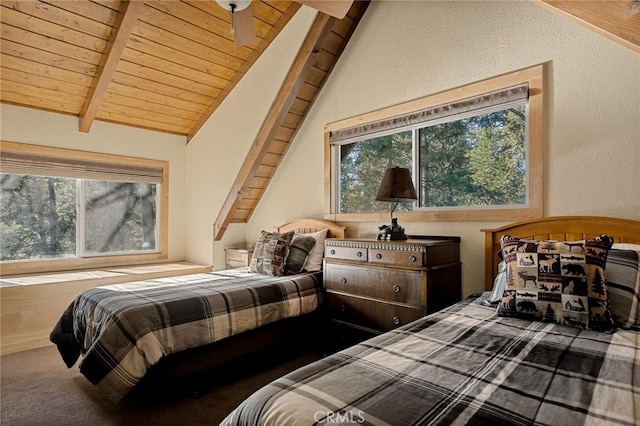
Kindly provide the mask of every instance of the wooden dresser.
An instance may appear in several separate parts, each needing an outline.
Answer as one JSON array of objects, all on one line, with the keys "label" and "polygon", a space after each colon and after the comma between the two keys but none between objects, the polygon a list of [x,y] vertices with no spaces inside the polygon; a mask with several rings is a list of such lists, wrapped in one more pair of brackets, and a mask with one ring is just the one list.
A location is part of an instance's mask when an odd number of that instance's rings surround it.
[{"label": "wooden dresser", "polygon": [[405,241],[380,241],[373,239],[328,239],[325,243],[324,278],[326,311],[332,324],[339,326],[342,330],[363,338],[369,335],[387,331],[410,322],[461,300],[461,266],[459,258],[460,237],[415,237]]}]

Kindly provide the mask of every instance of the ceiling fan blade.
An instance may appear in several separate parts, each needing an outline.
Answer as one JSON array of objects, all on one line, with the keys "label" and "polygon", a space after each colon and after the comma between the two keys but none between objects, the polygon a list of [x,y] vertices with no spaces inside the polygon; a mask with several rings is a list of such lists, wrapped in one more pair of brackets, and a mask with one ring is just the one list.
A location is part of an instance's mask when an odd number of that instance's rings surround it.
[{"label": "ceiling fan blade", "polygon": [[354,0],[298,0],[298,3],[311,7],[319,11],[334,17],[340,19],[344,18],[349,10]]},{"label": "ceiling fan blade", "polygon": [[236,46],[242,46],[250,44],[256,41],[256,36],[252,11],[250,6],[248,8],[238,11],[232,13],[232,26],[234,33],[234,38]]}]

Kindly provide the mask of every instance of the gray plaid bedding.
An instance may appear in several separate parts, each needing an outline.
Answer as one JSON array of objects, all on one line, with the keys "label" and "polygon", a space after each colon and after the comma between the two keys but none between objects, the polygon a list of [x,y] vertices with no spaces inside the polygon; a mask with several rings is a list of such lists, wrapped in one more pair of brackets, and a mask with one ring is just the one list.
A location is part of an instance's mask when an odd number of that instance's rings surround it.
[{"label": "gray plaid bedding", "polygon": [[117,402],[136,385],[150,367],[169,354],[204,345],[283,319],[309,313],[318,308],[323,276],[319,272],[292,276],[273,277],[247,272],[246,267],[212,273],[204,273],[99,287],[87,291],[77,297],[65,311],[51,333],[50,340],[56,344],[68,368],[73,366],[82,352],[80,371],[112,399]]},{"label": "gray plaid bedding", "polygon": [[640,424],[640,333],[622,330],[610,334],[581,330],[557,324],[498,317],[495,310],[470,299],[297,370],[265,386],[246,400],[223,421],[223,425],[301,425],[324,424],[419,425],[636,425]]}]

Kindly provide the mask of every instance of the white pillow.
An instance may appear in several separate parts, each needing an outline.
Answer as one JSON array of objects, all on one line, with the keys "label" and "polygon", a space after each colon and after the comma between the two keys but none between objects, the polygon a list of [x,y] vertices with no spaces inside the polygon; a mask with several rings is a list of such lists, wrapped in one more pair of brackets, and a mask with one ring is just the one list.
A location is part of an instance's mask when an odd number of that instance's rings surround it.
[{"label": "white pillow", "polygon": [[310,272],[322,270],[322,264],[324,253],[325,241],[328,229],[325,229],[320,231],[311,233],[305,233],[301,235],[309,236],[313,237],[316,241],[305,262],[303,269]]},{"label": "white pillow", "polygon": [[504,295],[504,291],[506,287],[506,263],[503,261],[501,261],[498,266],[498,273],[494,280],[493,288],[492,293],[489,298],[489,302],[494,303],[494,304],[499,302],[503,299]]},{"label": "white pillow", "polygon": [[624,243],[614,243],[611,248],[613,249],[628,250],[640,251],[640,245],[638,244]]}]

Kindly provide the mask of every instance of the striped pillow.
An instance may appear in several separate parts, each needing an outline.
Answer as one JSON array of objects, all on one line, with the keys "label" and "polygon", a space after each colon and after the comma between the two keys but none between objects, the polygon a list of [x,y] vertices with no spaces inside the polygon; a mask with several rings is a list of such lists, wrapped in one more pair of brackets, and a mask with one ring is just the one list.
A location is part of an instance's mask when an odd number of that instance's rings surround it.
[{"label": "striped pillow", "polygon": [[310,252],[317,242],[313,237],[300,234],[295,234],[291,242],[289,253],[286,259],[285,268],[285,274],[291,275],[299,273],[303,271],[304,264],[308,257]]},{"label": "striped pillow", "polygon": [[607,282],[607,287],[609,295],[610,308],[616,325],[621,327],[640,331],[640,246],[635,249],[621,249],[625,245],[614,244],[609,253],[606,264]]}]

